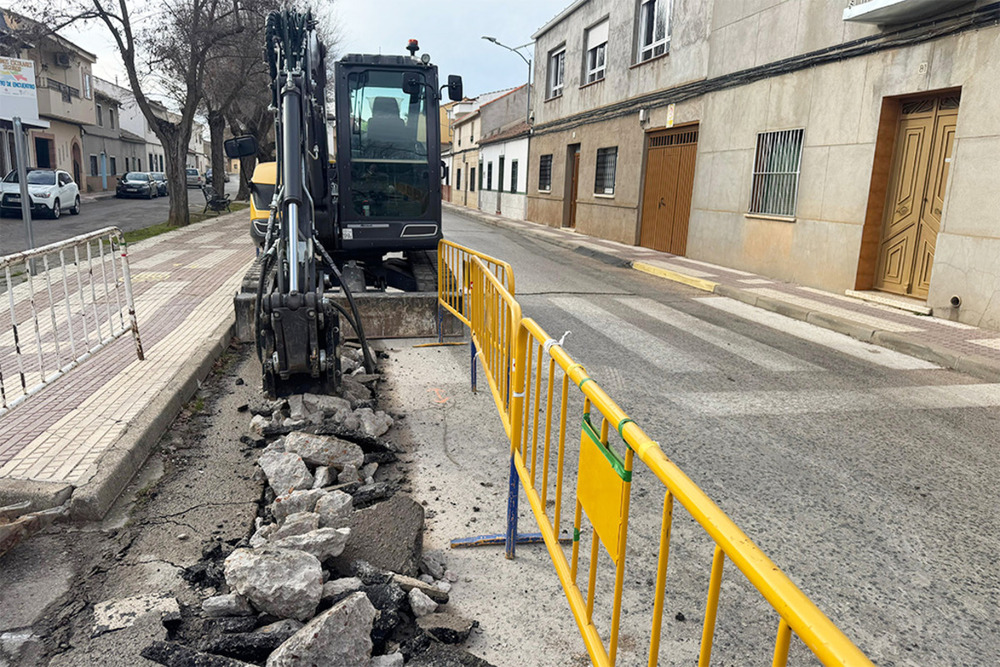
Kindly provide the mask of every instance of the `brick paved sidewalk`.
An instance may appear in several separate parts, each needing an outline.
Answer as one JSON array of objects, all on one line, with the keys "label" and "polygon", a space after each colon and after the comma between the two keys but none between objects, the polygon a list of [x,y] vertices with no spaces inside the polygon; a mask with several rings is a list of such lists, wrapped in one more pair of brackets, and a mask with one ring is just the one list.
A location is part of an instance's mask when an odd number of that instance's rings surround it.
[{"label": "brick paved sidewalk", "polygon": [[499,226],[507,227],[582,252],[621,262],[641,271],[750,304],[908,354],[991,381],[1000,381],[1000,333],[941,318],[922,315],[855,297],[797,285],[658,251],[585,236],[568,229],[557,229],[534,223],[514,220],[445,203],[446,210]]},{"label": "brick paved sidewalk", "polygon": [[[131,335],[123,336],[0,419],[0,502],[27,496],[44,503],[63,498],[71,490],[75,500],[79,487],[92,483],[120,487],[99,489],[107,503],[117,495],[132,474],[102,475],[103,464],[120,466],[124,457],[134,469],[143,462],[146,454],[133,451],[137,447],[147,452],[159,435],[136,427],[137,422],[154,423],[163,407],[189,398],[181,395],[201,378],[196,376],[227,342],[234,319],[233,298],[255,253],[248,234],[249,212],[244,211],[212,219],[129,246],[129,257],[136,311],[146,359],[137,360]],[[106,459],[116,449],[113,463]]]}]

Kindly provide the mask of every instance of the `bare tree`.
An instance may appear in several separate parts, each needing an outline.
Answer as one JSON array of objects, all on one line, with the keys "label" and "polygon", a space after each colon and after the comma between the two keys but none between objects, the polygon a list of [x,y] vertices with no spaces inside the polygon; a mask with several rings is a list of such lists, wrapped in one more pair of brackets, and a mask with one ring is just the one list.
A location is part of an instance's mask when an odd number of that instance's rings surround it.
[{"label": "bare tree", "polygon": [[[186,225],[190,222],[185,170],[187,154],[194,120],[201,100],[204,79],[213,48],[219,44],[228,42],[245,31],[243,5],[231,0],[169,0],[153,3],[141,3],[136,0],[72,0],[54,5],[42,0],[36,0],[37,4],[27,10],[40,23],[53,32],[72,24],[96,23],[104,27],[115,42],[138,105],[152,130],[163,145],[170,196],[169,224]],[[157,111],[155,96],[167,98],[168,104],[177,110],[176,117]]]}]

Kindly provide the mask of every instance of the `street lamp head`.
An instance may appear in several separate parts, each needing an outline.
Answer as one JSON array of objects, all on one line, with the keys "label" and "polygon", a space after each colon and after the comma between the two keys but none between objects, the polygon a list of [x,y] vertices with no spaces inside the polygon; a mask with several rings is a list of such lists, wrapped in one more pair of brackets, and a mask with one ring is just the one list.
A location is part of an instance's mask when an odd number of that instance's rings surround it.
[{"label": "street lamp head", "polygon": [[495,43],[497,42],[497,38],[490,36],[482,36],[481,38],[488,41]]}]

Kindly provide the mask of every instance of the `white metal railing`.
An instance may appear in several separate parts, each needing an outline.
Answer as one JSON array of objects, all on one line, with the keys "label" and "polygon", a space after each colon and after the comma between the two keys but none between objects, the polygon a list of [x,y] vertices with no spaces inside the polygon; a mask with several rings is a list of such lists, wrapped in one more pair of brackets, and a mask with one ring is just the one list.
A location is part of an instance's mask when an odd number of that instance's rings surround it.
[{"label": "white metal railing", "polygon": [[0,318],[0,418],[127,332],[132,332],[138,360],[144,359],[135,312],[126,246],[121,230],[116,227],[108,227],[34,249],[0,257],[0,276],[5,280],[6,294],[0,293],[0,299],[6,307],[7,319]]}]

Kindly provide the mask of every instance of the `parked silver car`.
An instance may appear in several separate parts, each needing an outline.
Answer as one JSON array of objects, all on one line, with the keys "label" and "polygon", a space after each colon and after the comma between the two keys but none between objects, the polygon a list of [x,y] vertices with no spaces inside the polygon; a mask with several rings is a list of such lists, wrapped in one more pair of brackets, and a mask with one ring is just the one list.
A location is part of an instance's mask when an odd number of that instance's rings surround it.
[{"label": "parked silver car", "polygon": [[204,181],[198,170],[195,168],[186,168],[186,183],[187,187],[201,187],[204,185]]}]

